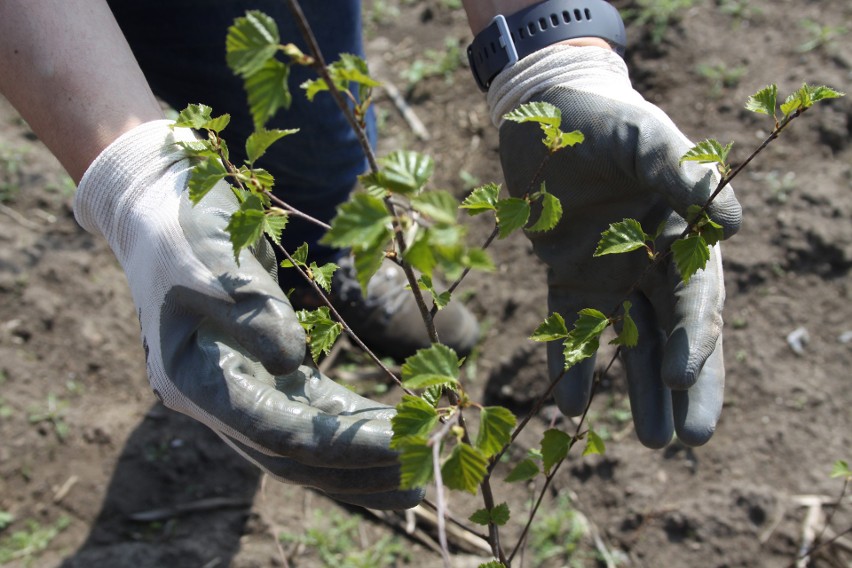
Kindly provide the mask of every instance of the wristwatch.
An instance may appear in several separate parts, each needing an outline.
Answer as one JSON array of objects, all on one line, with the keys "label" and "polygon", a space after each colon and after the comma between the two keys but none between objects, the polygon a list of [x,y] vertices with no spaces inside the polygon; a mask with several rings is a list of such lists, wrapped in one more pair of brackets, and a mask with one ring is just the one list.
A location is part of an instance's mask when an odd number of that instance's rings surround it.
[{"label": "wristwatch", "polygon": [[498,73],[532,53],[558,42],[579,37],[597,37],[606,40],[620,56],[624,56],[626,45],[626,36],[624,24],[616,8],[604,0],[546,0],[508,16],[497,15],[487,27],[477,34],[467,51],[470,67],[479,88],[486,92]]}]

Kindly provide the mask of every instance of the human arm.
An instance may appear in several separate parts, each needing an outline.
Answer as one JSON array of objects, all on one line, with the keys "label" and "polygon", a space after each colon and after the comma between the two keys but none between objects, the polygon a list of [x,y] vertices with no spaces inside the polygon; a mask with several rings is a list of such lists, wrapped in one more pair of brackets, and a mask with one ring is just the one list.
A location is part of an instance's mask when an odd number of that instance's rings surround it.
[{"label": "human arm", "polygon": [[[598,238],[608,225],[628,217],[639,219],[649,234],[661,223],[665,227],[656,245],[662,250],[684,229],[688,206],[705,204],[719,176],[712,168],[678,162],[691,144],[662,110],[651,104],[632,88],[624,61],[606,46],[577,46],[568,41],[541,48],[497,74],[487,92],[492,121],[500,128],[500,153],[507,187],[511,195],[523,196],[545,182],[548,191],[559,198],[565,211],[562,221],[552,232],[530,235],[536,252],[548,264],[549,310],[561,313],[571,323],[580,309],[591,307],[608,313],[624,299],[633,301],[633,316],[640,330],[640,346],[626,350],[624,357],[634,421],[640,441],[653,448],[668,444],[674,430],[685,443],[699,446],[711,437],[721,410],[724,382],[721,330],[724,289],[719,248],[714,246],[707,267],[684,285],[670,261],[644,278],[637,290],[631,290],[646,262],[639,253],[592,258]],[[586,141],[547,159],[546,167],[538,171],[546,156],[535,124],[516,124],[503,120],[504,115],[530,100],[550,103],[561,111],[564,130],[581,130]],[[594,357],[568,370],[555,389],[556,402],[567,415],[581,415],[590,398]],[[742,212],[730,188],[725,190],[708,210],[711,218],[723,226],[727,237],[737,231]],[[473,28],[485,25],[498,9],[517,7],[517,2],[495,0],[481,4],[469,2]],[[549,373],[553,379],[564,373],[562,347],[552,342],[548,347]],[[559,15],[564,5],[554,1],[547,9]]]},{"label": "human arm", "polygon": [[0,89],[79,184],[74,206],[76,218],[87,231],[105,238],[125,271],[138,315],[151,387],[163,403],[206,424],[237,451],[280,480],[315,487],[343,501],[378,508],[403,508],[415,505],[422,495],[417,491],[399,492],[396,454],[389,449],[391,409],[358,396],[303,365],[306,338],[285,295],[274,280],[275,259],[264,246],[241,253],[237,264],[224,226],[239,204],[225,181],[218,184],[199,205],[193,206],[186,195],[191,162],[179,144],[194,140],[194,134],[167,121],[103,0],[73,2],[8,0],[0,4]]}]

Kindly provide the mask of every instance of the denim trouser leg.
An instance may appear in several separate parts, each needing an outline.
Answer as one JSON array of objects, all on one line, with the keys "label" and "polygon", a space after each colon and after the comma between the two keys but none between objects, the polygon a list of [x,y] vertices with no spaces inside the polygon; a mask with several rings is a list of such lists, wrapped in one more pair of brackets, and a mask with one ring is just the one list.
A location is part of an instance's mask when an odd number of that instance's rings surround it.
[{"label": "denim trouser leg", "polygon": [[[109,4],[154,92],[179,111],[191,102],[209,104],[216,114],[229,113],[233,119],[224,133],[234,162],[241,163],[244,158],[244,140],[254,130],[241,80],[234,76],[225,61],[225,39],[228,26],[248,9],[259,9],[277,20],[283,43],[295,43],[307,52],[307,48],[283,0],[115,0],[110,0]],[[328,93],[319,93],[311,104],[298,85],[317,74],[307,68],[293,65],[289,84],[294,98],[290,110],[278,112],[266,128],[299,128],[301,132],[278,141],[258,164],[271,172],[276,180],[276,194],[295,207],[327,223],[333,216],[337,205],[346,199],[359,174],[367,169],[365,157],[352,130]],[[363,55],[359,0],[303,0],[301,4],[328,63],[335,60],[341,52]],[[284,236],[285,246],[291,251],[303,242],[309,242],[312,258],[322,261],[335,257],[334,251],[316,244],[324,230],[304,221],[292,217]],[[375,124],[371,115],[368,129],[371,139],[375,139]]]}]

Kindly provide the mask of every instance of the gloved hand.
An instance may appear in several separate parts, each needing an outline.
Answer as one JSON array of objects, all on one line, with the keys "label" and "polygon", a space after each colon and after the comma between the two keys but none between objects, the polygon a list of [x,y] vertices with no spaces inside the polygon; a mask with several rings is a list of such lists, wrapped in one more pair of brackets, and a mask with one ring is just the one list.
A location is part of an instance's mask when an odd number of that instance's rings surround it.
[{"label": "gloved hand", "polygon": [[[701,445],[710,439],[721,411],[724,383],[722,336],[722,310],[725,294],[719,248],[714,245],[708,264],[684,285],[673,263],[667,262],[645,277],[637,293],[625,296],[649,262],[644,251],[592,258],[599,238],[609,224],[629,217],[639,220],[647,233],[653,233],[662,221],[666,227],[656,243],[657,251],[666,248],[686,226],[683,218],[691,204],[703,205],[717,185],[718,174],[713,168],[688,162],[679,167],[679,159],[692,145],[665,113],[632,88],[624,62],[613,52],[603,48],[556,45],[534,53],[498,75],[487,94],[492,119],[500,128],[500,154],[508,191],[516,197],[538,189],[540,182],[563,203],[564,216],[554,231],[528,234],[539,257],[548,265],[549,311],[561,313],[570,326],[581,309],[591,307],[610,314],[625,298],[633,303],[631,314],[639,329],[639,346],[623,351],[636,434],[644,445],[658,449],[670,442],[673,431],[688,445]],[[504,121],[500,118],[523,102],[545,101],[561,109],[563,131],[580,130],[585,136],[585,142],[552,155],[534,185],[530,185],[546,153],[538,126]],[[593,357],[572,368],[559,383],[554,394],[561,411],[572,416],[581,414],[589,399],[595,361]],[[727,187],[708,209],[709,216],[724,227],[726,237],[736,233],[741,221],[741,207]],[[548,343],[548,367],[553,379],[564,369],[561,343]]]},{"label": "gloved hand", "polygon": [[176,142],[196,139],[190,129],[172,128],[168,120],[141,124],[108,146],[87,170],[75,197],[75,214],[81,226],[107,240],[126,273],[140,320],[149,378],[156,395],[167,406],[203,422],[248,459],[280,480],[315,487],[341,500],[374,508],[406,508],[416,505],[423,495],[416,491],[398,491],[399,470],[395,453],[389,449],[393,409],[360,397],[301,364],[305,353],[305,336],[285,295],[274,280],[275,262],[268,245],[255,252],[243,250],[237,267],[225,227],[238,202],[225,182],[219,183],[196,207],[188,200],[187,189],[190,161]]}]

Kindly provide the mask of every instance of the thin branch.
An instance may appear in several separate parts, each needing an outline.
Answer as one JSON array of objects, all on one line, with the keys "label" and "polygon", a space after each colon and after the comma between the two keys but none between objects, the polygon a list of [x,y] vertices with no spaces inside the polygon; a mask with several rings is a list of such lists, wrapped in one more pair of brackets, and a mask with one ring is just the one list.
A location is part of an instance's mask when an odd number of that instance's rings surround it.
[{"label": "thin branch", "polygon": [[271,201],[292,215],[308,221],[328,231],[331,227],[330,225],[299,210],[279,198],[270,192],[268,194]]}]

